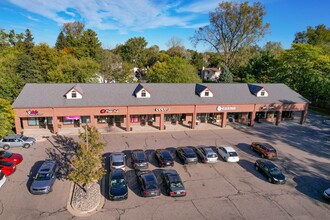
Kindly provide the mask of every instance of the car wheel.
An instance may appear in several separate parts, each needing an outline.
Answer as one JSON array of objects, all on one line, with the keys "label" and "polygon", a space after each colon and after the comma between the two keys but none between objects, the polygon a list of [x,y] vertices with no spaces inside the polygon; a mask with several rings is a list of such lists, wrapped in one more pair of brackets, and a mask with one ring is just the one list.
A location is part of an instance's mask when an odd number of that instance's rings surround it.
[{"label": "car wheel", "polygon": [[22,146],[26,149],[30,148],[30,144],[25,144]]},{"label": "car wheel", "polygon": [[255,168],[258,172],[259,168],[257,165],[256,166],[255,164]]},{"label": "car wheel", "polygon": [[264,154],[261,154],[261,157],[264,158],[265,158]]},{"label": "car wheel", "polygon": [[5,150],[9,150],[10,146],[8,145],[4,145],[3,148]]},{"label": "car wheel", "polygon": [[272,183],[272,179],[269,177],[268,179],[269,183]]}]

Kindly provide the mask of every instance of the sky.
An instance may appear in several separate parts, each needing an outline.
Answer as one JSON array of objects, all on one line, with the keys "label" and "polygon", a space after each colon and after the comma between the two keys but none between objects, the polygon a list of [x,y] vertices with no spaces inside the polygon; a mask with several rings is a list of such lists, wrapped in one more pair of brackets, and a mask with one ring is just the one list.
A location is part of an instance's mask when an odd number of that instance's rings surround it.
[{"label": "sky", "polygon": [[[172,37],[182,39],[185,48],[196,50],[200,52],[209,51],[209,45],[199,44],[196,48],[191,44],[190,39],[198,28],[209,24],[209,12],[213,11],[221,0],[0,0],[0,27],[8,33],[12,29],[17,33],[24,33],[26,29],[30,29],[36,44],[43,42],[49,44],[52,48],[55,44],[57,37],[63,24],[69,22],[78,21],[83,23],[89,28],[96,32],[103,48],[113,49],[119,44],[123,44],[132,37],[144,37],[148,43],[147,48],[157,44],[162,50],[168,50],[167,44]],[[308,26],[314,27],[320,24],[330,27],[330,0],[260,0],[266,11],[264,22],[270,23],[270,30],[258,44],[262,46],[269,41],[281,42],[284,49],[289,49],[296,33],[306,30]],[[249,1],[251,4],[255,1]]]}]

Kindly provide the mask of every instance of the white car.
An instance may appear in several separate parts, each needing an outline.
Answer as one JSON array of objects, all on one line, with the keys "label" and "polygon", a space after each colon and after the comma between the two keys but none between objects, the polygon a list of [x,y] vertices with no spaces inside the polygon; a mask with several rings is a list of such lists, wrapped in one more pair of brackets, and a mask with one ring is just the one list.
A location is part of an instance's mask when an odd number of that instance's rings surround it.
[{"label": "white car", "polygon": [[121,169],[125,171],[126,165],[125,158],[125,154],[120,152],[118,153],[112,153],[110,156],[110,170],[117,169]]},{"label": "white car", "polygon": [[217,147],[218,152],[221,157],[222,157],[224,161],[229,162],[237,162],[239,161],[239,157],[237,153],[234,149],[233,147],[229,146],[221,146]]},{"label": "white car", "polygon": [[330,201],[330,188],[329,188],[325,190],[323,194],[324,197]]},{"label": "white car", "polygon": [[5,182],[6,181],[6,177],[4,173],[0,171],[0,189]]}]

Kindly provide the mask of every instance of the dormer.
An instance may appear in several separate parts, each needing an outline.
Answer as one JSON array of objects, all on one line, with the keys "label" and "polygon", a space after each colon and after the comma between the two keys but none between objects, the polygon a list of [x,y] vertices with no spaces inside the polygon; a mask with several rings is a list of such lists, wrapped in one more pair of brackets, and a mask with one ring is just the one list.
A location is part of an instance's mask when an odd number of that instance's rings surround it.
[{"label": "dormer", "polygon": [[82,99],[83,93],[83,91],[79,85],[76,85],[70,89],[65,95],[66,99]]},{"label": "dormer", "polygon": [[205,86],[200,84],[196,84],[195,91],[196,94],[201,97],[213,97],[213,93],[212,92],[209,88]]},{"label": "dormer", "polygon": [[264,87],[257,85],[248,84],[249,89],[251,93],[258,97],[268,97],[268,92]]},{"label": "dormer", "polygon": [[151,96],[151,95],[140,83],[136,88],[134,92],[134,95],[138,98],[150,98]]}]

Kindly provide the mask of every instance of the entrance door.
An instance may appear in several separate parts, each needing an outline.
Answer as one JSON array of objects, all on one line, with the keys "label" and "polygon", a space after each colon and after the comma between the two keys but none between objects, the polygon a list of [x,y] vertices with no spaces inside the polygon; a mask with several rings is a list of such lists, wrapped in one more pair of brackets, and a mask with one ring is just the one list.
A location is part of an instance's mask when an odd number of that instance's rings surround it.
[{"label": "entrance door", "polygon": [[76,120],[74,120],[74,127],[80,127],[80,120],[78,119]]},{"label": "entrance door", "polygon": [[42,118],[38,118],[39,122],[39,128],[44,128],[45,130],[46,126],[46,118],[44,117],[40,117]]}]

